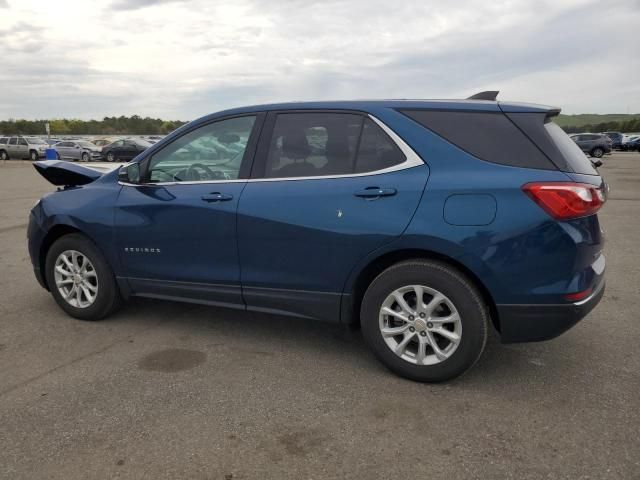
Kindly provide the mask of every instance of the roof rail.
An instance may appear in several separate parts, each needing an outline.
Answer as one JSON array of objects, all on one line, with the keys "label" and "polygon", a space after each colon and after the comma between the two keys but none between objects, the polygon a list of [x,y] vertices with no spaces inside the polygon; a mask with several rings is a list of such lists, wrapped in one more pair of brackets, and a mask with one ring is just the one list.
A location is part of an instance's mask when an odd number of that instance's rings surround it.
[{"label": "roof rail", "polygon": [[467,99],[472,100],[485,100],[496,101],[499,91],[484,91],[473,95],[467,98]]}]

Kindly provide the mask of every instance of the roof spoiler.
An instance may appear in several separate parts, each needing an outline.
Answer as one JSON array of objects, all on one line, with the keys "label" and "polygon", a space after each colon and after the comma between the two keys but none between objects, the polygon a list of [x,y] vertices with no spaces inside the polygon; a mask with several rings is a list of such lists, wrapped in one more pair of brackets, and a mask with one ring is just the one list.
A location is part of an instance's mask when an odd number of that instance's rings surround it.
[{"label": "roof spoiler", "polygon": [[469,100],[483,100],[496,101],[499,91],[484,91],[473,95],[467,98]]}]

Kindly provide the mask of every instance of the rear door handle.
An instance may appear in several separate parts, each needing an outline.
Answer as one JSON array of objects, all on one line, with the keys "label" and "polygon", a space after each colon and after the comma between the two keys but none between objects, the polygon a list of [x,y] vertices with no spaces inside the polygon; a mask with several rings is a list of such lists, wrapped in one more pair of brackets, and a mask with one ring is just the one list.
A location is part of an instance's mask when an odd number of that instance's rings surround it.
[{"label": "rear door handle", "polygon": [[355,196],[368,199],[375,199],[381,197],[388,196],[392,196],[396,194],[397,190],[393,188],[368,187],[354,193]]},{"label": "rear door handle", "polygon": [[214,192],[212,193],[203,195],[201,198],[204,201],[210,203],[214,202],[229,201],[233,199],[233,195],[229,194],[225,194],[218,192]]}]

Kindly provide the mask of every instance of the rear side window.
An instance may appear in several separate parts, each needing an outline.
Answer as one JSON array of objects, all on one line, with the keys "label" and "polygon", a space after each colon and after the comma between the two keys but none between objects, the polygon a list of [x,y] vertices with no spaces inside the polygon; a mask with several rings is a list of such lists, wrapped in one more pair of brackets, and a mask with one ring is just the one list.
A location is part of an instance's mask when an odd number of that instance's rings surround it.
[{"label": "rear side window", "polygon": [[7,144],[8,140],[8,137],[4,137],[0,138],[0,144]]},{"label": "rear side window", "polygon": [[343,113],[282,113],[277,115],[270,143],[263,177],[270,178],[315,177],[320,176],[345,175],[378,171],[404,162],[406,158],[402,152],[380,127],[369,118],[359,114]]},{"label": "rear side window", "polygon": [[548,122],[543,125],[546,131],[572,170],[576,173],[592,175],[598,175],[598,173],[594,168],[590,161],[587,157],[571,138],[554,122]]},{"label": "rear side window", "polygon": [[357,156],[355,172],[358,173],[370,172],[385,169],[404,162],[406,158],[399,148],[378,125],[374,123],[370,118],[365,119]]},{"label": "rear side window", "polygon": [[490,162],[519,167],[556,170],[556,166],[524,134],[504,114],[496,112],[445,111],[426,110],[401,110],[404,114],[448,141],[478,158]]}]

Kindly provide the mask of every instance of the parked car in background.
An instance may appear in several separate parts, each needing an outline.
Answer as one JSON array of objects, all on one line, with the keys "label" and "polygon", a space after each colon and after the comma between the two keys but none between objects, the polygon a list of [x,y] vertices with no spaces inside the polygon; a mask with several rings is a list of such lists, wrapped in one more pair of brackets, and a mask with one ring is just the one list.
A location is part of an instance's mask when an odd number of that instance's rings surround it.
[{"label": "parked car in background", "polygon": [[93,139],[91,142],[97,146],[102,147],[103,147],[112,143],[117,140],[118,140],[118,138],[114,138],[106,137],[108,138],[103,138]]},{"label": "parked car in background", "polygon": [[80,140],[74,141],[61,141],[53,146],[57,153],[58,158],[63,160],[80,161],[88,162],[91,161],[99,161],[102,157],[101,148],[88,141]]},{"label": "parked car in background", "polygon": [[639,151],[640,153],[640,135],[636,135],[638,136],[634,136],[630,137],[629,141],[627,144],[627,150],[630,151]]},{"label": "parked car in background", "polygon": [[4,160],[11,159],[28,159],[35,161],[45,156],[48,145],[44,140],[38,137],[26,136],[12,136],[8,138],[7,143],[0,145],[0,159]]},{"label": "parked car in background", "polygon": [[50,146],[52,146],[61,141],[63,140],[59,138],[48,138],[43,140]]},{"label": "parked car in background", "polygon": [[607,153],[611,153],[612,149],[612,141],[609,136],[602,134],[582,133],[569,136],[580,148],[584,152],[594,158],[600,158]]},{"label": "parked car in background", "polygon": [[149,142],[139,139],[120,139],[102,148],[102,154],[103,158],[110,162],[121,161],[129,161],[151,146]]},{"label": "parked car in background", "polygon": [[217,113],[191,122],[139,155],[134,162],[106,173],[67,162],[36,162],[35,168],[54,185],[74,186],[45,195],[31,211],[28,230],[29,251],[36,278],[70,316],[96,321],[115,311],[130,295],[224,306],[348,324],[360,323],[366,343],[384,365],[398,374],[419,381],[444,381],[469,370],[482,354],[492,323],[505,343],[546,340],[558,336],[584,317],[603,297],[605,282],[603,236],[597,213],[606,200],[606,185],[585,155],[553,120],[560,110],[548,106],[493,101],[458,100],[452,101],[380,101],[291,103],[240,108]]},{"label": "parked car in background", "polygon": [[611,139],[612,143],[611,148],[617,150],[621,149],[622,142],[623,138],[623,134],[620,132],[603,132],[601,133],[605,135]]}]

